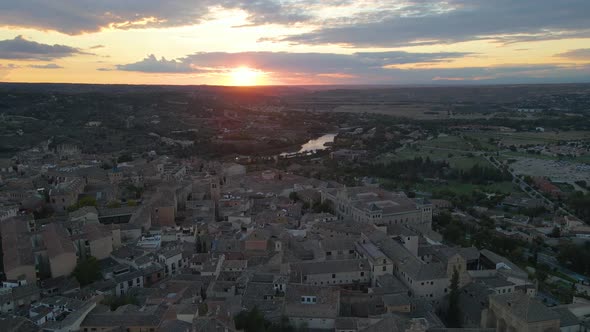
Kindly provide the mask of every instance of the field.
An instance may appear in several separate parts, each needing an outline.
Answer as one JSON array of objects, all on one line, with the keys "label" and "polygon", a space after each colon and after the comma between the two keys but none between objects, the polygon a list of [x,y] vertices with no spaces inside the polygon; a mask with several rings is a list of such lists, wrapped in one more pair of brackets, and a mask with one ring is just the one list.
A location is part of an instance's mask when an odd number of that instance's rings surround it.
[{"label": "field", "polygon": [[483,141],[489,141],[490,138],[501,141],[504,145],[511,146],[509,145],[521,146],[528,145],[549,144],[556,143],[560,141],[577,140],[590,140],[590,132],[577,131],[557,132],[552,131],[550,132],[507,132],[491,131],[487,132],[467,133],[466,136]]},{"label": "field", "polygon": [[510,181],[496,183],[488,185],[479,185],[450,181],[446,184],[424,183],[416,185],[415,189],[418,191],[432,192],[444,190],[447,190],[459,195],[470,195],[473,191],[478,190],[489,193],[495,193],[497,192],[505,194],[509,194],[515,192],[520,192],[520,190]]},{"label": "field", "polygon": [[417,157],[428,158],[434,161],[447,161],[452,168],[467,169],[477,164],[484,165],[487,163],[483,158],[475,154],[468,152],[472,149],[469,143],[460,137],[456,136],[439,136],[438,138],[417,142],[411,147],[406,147],[398,151],[394,154],[390,154],[382,161],[409,160]]}]

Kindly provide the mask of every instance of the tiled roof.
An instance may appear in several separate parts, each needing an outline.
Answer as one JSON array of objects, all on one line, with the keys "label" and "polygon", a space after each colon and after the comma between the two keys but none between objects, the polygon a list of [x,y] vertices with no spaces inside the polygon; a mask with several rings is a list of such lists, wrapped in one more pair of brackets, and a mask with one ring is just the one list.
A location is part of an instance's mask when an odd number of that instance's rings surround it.
[{"label": "tiled roof", "polygon": [[528,323],[560,319],[560,315],[544,305],[539,301],[523,293],[517,292],[510,293],[491,296],[490,301],[494,302],[504,307],[508,307],[509,311],[518,318]]}]

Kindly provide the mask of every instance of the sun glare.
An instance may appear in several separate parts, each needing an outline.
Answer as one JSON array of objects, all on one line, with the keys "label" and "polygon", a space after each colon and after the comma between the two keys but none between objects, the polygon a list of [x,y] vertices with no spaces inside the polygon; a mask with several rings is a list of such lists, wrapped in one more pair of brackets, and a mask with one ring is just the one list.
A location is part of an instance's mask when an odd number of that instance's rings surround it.
[{"label": "sun glare", "polygon": [[231,84],[238,86],[251,86],[260,84],[259,80],[262,74],[260,71],[246,67],[240,67],[231,71]]}]

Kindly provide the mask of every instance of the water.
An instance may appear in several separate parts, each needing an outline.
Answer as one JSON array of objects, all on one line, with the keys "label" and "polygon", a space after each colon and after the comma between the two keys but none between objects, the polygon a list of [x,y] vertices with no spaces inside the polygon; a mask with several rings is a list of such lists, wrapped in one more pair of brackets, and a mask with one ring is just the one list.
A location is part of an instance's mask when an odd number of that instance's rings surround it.
[{"label": "water", "polygon": [[296,152],[285,152],[280,154],[281,157],[287,157],[299,154],[309,153],[313,153],[317,151],[324,150],[329,147],[324,144],[329,143],[333,143],[335,138],[337,134],[333,134],[329,133],[331,134],[326,134],[315,139],[310,140],[301,146],[300,150]]}]

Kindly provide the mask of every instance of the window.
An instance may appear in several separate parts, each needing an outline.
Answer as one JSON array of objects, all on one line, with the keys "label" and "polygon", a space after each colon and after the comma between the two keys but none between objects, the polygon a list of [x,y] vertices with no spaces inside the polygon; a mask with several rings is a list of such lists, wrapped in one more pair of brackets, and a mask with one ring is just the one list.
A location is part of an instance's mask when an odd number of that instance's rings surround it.
[{"label": "window", "polygon": [[336,274],[332,274],[332,277],[333,279],[336,278]]},{"label": "window", "polygon": [[383,266],[382,269],[382,271],[387,271],[387,266]]},{"label": "window", "polygon": [[361,277],[365,276],[364,275],[364,271],[361,271],[360,274]]},{"label": "window", "polygon": [[331,253],[333,252],[330,251],[326,252],[327,257],[328,256],[331,256],[333,254]]}]

